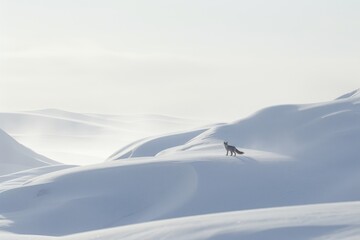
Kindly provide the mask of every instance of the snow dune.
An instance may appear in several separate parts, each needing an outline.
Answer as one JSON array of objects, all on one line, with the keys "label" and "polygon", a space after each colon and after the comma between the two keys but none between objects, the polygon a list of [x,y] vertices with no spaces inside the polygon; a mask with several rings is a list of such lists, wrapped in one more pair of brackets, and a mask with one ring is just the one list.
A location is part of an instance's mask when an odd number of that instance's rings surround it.
[{"label": "snow dune", "polygon": [[203,153],[198,155],[173,157],[168,156],[143,158],[135,158],[130,161],[117,161],[99,165],[66,169],[38,177],[20,186],[0,193],[0,214],[14,223],[10,225],[0,226],[3,230],[23,234],[65,235],[105,228],[145,222],[155,220],[250,209],[316,203],[347,201],[357,201],[360,197],[360,191],[353,191],[360,179],[359,169],[347,167],[341,169],[319,166],[300,165],[291,159],[278,159],[273,155],[261,152],[244,151],[249,153],[246,157],[225,157],[222,152],[217,155]]},{"label": "snow dune", "polygon": [[31,150],[20,144],[2,130],[0,128],[0,175],[2,175],[24,170],[27,169],[50,165],[57,164],[56,162],[36,153]]},{"label": "snow dune", "polygon": [[318,104],[296,105],[286,105],[267,108],[260,111],[247,118],[239,120],[229,124],[221,125],[204,132],[180,148],[180,151],[185,149],[188,151],[201,145],[203,146],[225,140],[239,147],[278,153],[284,155],[288,155],[300,161],[316,162],[323,161],[323,164],[342,164],[343,161],[353,161],[353,164],[357,164],[358,149],[360,149],[360,95],[352,93],[348,98],[343,98],[333,101]]},{"label": "snow dune", "polygon": [[152,137],[143,139],[129,145],[123,148],[116,152],[107,159],[111,161],[114,160],[130,158],[141,157],[145,157],[154,156],[164,150],[184,144],[201,133],[208,129],[200,129],[198,130],[184,132],[168,135]]},{"label": "snow dune", "polygon": [[184,119],[157,115],[117,115],[83,114],[70,112],[54,109],[47,109],[43,110],[11,113],[0,113],[0,127],[17,140],[23,144],[38,152],[62,163],[71,164],[85,165],[102,162],[116,150],[119,146],[128,144],[139,139],[168,132],[174,132],[189,129],[203,125],[206,121]]},{"label": "snow dune", "polygon": [[241,240],[261,240],[265,239],[270,240],[293,239],[304,240],[308,239],[327,240],[337,240],[342,239],[353,240],[358,239],[360,232],[360,202],[351,202],[349,203],[344,203],[313,205],[296,207],[290,207],[263,209],[206,215],[140,224],[129,227],[122,227],[92,232],[65,237],[66,240],[99,239],[125,239],[129,240],[142,239],[146,240],[150,239],[187,240],[187,239],[200,240],[230,240],[234,239]]},{"label": "snow dune", "polygon": [[[176,209],[192,195],[196,188],[193,184],[196,180],[196,176],[191,166],[162,163],[162,164],[121,165],[107,164],[92,167],[72,168],[48,174],[31,180],[19,187],[1,193],[0,204],[1,215],[12,221],[11,225],[1,227],[12,232],[32,234],[62,235],[108,227],[152,220],[160,217],[172,210]],[[36,218],[36,223],[32,220]]]},{"label": "snow dune", "polygon": [[140,239],[147,240],[159,239],[176,240],[262,240],[285,240],[289,239],[302,240],[355,240],[359,239],[360,233],[360,226],[359,222],[360,214],[360,202],[349,202],[347,203],[338,203],[288,207],[263,209],[204,215],[151,222],[82,233],[60,237],[56,237],[35,235],[21,235],[4,232],[0,232],[0,238],[7,240],[87,240],[112,239],[136,240]]},{"label": "snow dune", "polygon": [[[354,92],[332,101],[314,104],[277,106],[264,109],[244,119],[227,124],[217,125],[190,131],[142,139],[114,153],[107,162],[95,165],[70,168],[36,174],[28,178],[18,178],[11,187],[3,185],[4,192],[0,192],[0,236],[9,239],[50,239],[55,235],[59,239],[75,240],[90,239],[208,239],[216,240],[239,239],[290,239],[359,239],[360,195],[360,166],[358,150],[360,146],[360,95]],[[244,151],[245,155],[233,157],[225,156],[224,140]]]},{"label": "snow dune", "polygon": [[0,176],[0,192],[2,192],[22,185],[25,184],[32,179],[41,175],[57,171],[68,168],[75,167],[74,165],[68,165],[60,164],[58,165],[52,165],[41,167],[26,169],[28,170],[19,171],[5,175]]}]

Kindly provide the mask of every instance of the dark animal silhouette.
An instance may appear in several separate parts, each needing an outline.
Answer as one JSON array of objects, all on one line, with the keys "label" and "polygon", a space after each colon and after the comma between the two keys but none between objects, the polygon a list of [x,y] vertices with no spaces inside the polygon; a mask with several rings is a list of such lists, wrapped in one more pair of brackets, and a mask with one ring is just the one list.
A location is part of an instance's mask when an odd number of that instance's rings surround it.
[{"label": "dark animal silhouette", "polygon": [[233,152],[235,157],[237,152],[239,154],[243,154],[245,153],[239,150],[234,146],[228,145],[228,142],[224,142],[224,145],[227,152],[226,155],[227,157],[230,150],[231,156],[233,156]]}]

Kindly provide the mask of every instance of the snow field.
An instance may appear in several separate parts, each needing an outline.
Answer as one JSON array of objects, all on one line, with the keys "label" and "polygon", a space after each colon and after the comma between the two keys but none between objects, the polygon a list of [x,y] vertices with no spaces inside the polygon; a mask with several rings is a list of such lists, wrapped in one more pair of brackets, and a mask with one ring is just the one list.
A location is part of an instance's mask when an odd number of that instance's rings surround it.
[{"label": "snow field", "polygon": [[[57,166],[44,167],[7,175],[0,178],[0,219],[1,239],[58,239],[71,240],[94,239],[201,239],[221,240],[236,239],[254,240],[265,239],[273,240],[290,239],[311,239],[316,240],[333,239],[354,240],[359,238],[360,201],[360,166],[358,150],[360,146],[360,96],[357,91],[330,102],[314,104],[277,106],[264,109],[247,118],[227,124],[223,124],[139,140],[117,151],[104,163],[80,167],[66,166],[62,169]],[[222,141],[228,141],[246,154],[234,157],[226,156]]]}]

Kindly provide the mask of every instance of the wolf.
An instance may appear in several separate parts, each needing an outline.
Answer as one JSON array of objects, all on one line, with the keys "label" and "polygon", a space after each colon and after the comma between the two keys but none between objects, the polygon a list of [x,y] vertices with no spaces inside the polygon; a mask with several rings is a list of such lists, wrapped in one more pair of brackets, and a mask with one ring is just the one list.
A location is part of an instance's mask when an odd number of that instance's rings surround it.
[{"label": "wolf", "polygon": [[228,145],[228,142],[224,142],[224,145],[227,152],[226,155],[227,157],[230,150],[231,156],[233,156],[233,152],[235,157],[237,152],[239,154],[243,154],[245,153],[239,150],[234,146]]}]

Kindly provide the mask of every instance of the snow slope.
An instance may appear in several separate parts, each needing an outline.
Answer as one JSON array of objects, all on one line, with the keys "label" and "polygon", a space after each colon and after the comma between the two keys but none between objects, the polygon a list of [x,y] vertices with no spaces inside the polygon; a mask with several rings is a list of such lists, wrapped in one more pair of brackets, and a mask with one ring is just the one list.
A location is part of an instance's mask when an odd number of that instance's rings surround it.
[{"label": "snow slope", "polygon": [[146,138],[135,142],[119,150],[113,154],[107,159],[111,161],[114,160],[129,158],[140,157],[144,157],[155,156],[160,152],[164,150],[184,144],[201,133],[207,130],[207,128],[191,131],[177,133],[173,134]]},{"label": "snow slope", "polygon": [[89,167],[73,168],[52,173],[36,178],[18,187],[0,193],[0,212],[3,217],[11,221],[12,225],[0,226],[2,230],[24,234],[66,235],[86,231],[163,219],[249,209],[328,202],[353,201],[360,199],[360,192],[356,190],[360,181],[359,169],[348,166],[342,169],[299,165],[290,159],[279,159],[274,155],[249,150],[247,158],[224,157],[223,154],[204,154],[174,157],[138,158],[131,161],[117,161]]},{"label": "snow slope", "polygon": [[84,165],[102,162],[116,150],[119,146],[128,144],[138,139],[167,132],[184,130],[189,129],[203,125],[206,121],[183,119],[158,115],[115,115],[83,114],[70,112],[54,109],[46,109],[44,110],[10,113],[0,113],[0,127],[6,131],[18,141],[42,154],[60,162],[68,164],[77,164]]},{"label": "snow slope", "polygon": [[[0,193],[0,229],[8,239],[43,239],[32,235],[63,236],[59,239],[271,239],[288,239],[290,233],[292,239],[356,239],[360,237],[359,223],[360,205],[360,166],[358,150],[360,146],[360,101],[358,93],[349,95],[330,102],[316,104],[276,106],[262,110],[247,118],[231,123],[198,130],[154,137],[139,141],[115,153],[110,160],[104,163],[90,166],[71,168],[36,176]],[[224,139],[244,151],[245,155],[235,157],[225,156]]]},{"label": "snow slope", "polygon": [[128,240],[136,240],[140,239],[145,240],[161,239],[174,240],[245,240],[286,240],[290,239],[299,240],[355,240],[359,239],[360,233],[360,226],[359,222],[360,214],[360,202],[349,202],[347,203],[338,203],[314,205],[276,208],[243,211],[205,215],[151,222],[82,233],[60,237],[56,237],[33,235],[23,235],[0,232],[0,238],[7,240],[50,240],[54,239],[63,240],[93,240],[106,239],[113,240],[117,239]]},{"label": "snow slope", "polygon": [[36,153],[31,150],[20,144],[2,130],[0,128],[0,175],[8,174],[11,173],[32,168],[57,164],[56,162],[49,159]]},{"label": "snow slope", "polygon": [[309,239],[327,240],[332,239],[336,240],[343,239],[358,239],[360,234],[360,226],[359,222],[360,214],[360,205],[358,201],[352,203],[330,204],[315,205],[296,207],[276,208],[205,215],[172,220],[141,224],[130,227],[117,228],[106,231],[101,231],[93,232],[71,236],[65,239],[100,239],[111,239],[153,239],[172,239],[176,240],[195,239],[227,240],[234,239],[259,240],[265,239],[269,240],[294,239],[304,240]]},{"label": "snow slope", "polygon": [[[184,133],[181,135],[188,135],[194,138],[175,144],[171,144],[172,149],[164,149],[162,144],[157,144],[156,148],[163,150],[169,154],[186,154],[194,152],[200,149],[215,150],[222,148],[222,142],[227,140],[231,144],[243,148],[265,151],[287,156],[309,162],[318,159],[323,159],[329,162],[329,159],[347,158],[352,159],[357,156],[357,151],[360,147],[360,90],[357,90],[340,97],[333,101],[321,103],[300,105],[283,105],[266,108],[257,112],[249,117],[227,124],[219,124],[206,130],[196,136],[192,135],[195,131]],[[164,135],[157,138],[146,139],[120,150],[111,157],[112,160],[120,159],[129,156],[129,151],[135,151],[137,156],[148,156],[146,147],[151,141],[153,146],[156,141],[165,141],[165,138],[172,142],[176,135]],[[150,155],[163,154],[161,151],[156,151]]]}]

